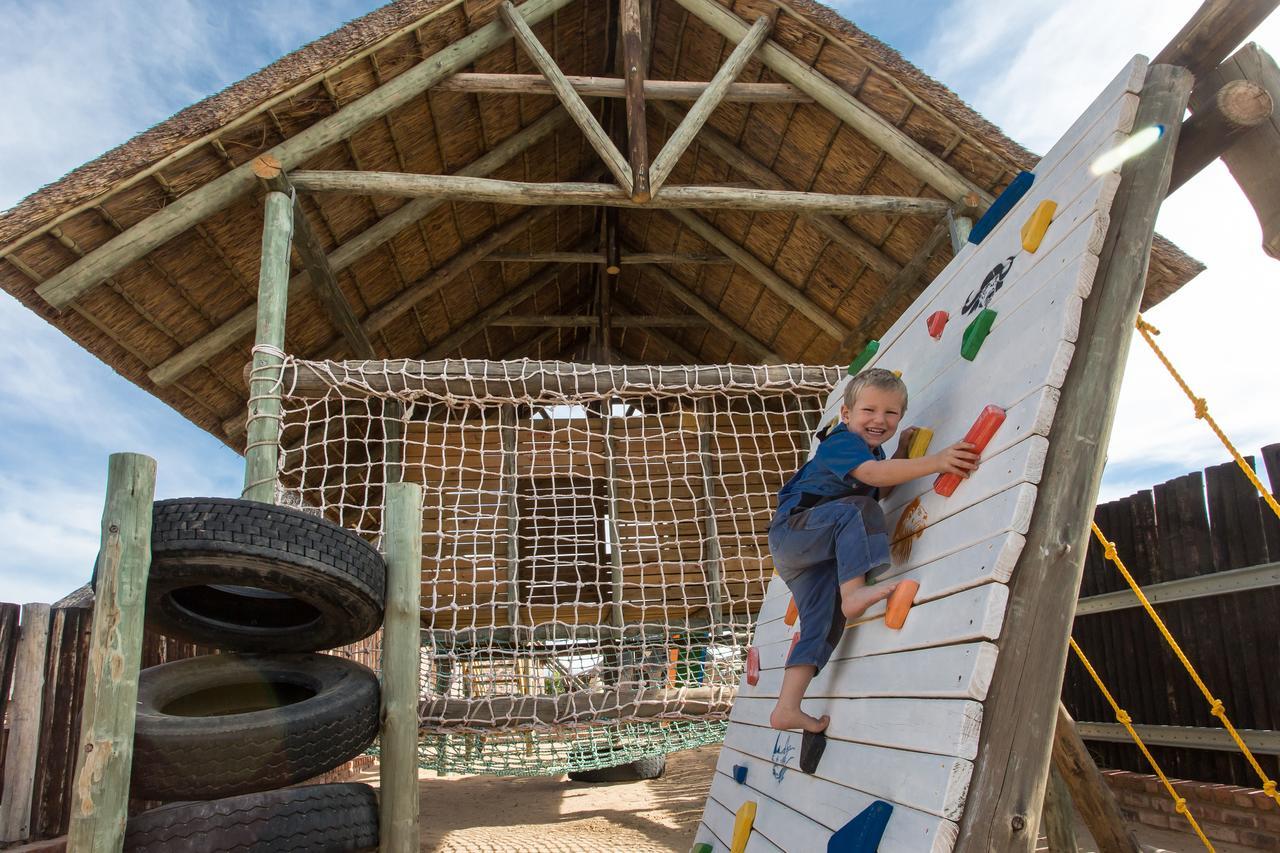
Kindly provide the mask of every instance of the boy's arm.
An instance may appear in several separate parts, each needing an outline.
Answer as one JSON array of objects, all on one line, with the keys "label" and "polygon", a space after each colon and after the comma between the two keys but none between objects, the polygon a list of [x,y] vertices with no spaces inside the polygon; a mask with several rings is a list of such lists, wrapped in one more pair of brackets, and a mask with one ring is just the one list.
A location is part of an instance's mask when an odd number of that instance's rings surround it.
[{"label": "boy's arm", "polygon": [[962,441],[948,447],[938,453],[913,459],[897,457],[891,459],[866,461],[857,466],[851,473],[858,481],[870,486],[883,488],[890,487],[932,474],[953,473],[966,478],[970,472],[977,467],[978,455],[972,452],[972,445]]}]

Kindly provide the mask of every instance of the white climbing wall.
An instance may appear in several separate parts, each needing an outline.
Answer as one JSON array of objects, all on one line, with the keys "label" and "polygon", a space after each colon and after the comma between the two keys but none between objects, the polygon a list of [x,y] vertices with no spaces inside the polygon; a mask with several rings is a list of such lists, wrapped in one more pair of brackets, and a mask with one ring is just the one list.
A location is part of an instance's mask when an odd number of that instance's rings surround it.
[{"label": "white climbing wall", "polygon": [[[902,424],[933,428],[932,452],[961,439],[987,403],[1007,409],[1005,421],[983,454],[981,468],[947,499],[932,492],[933,476],[899,486],[883,504],[894,542],[892,567],[879,578],[914,578],[920,585],[915,605],[901,631],[885,628],[882,602],[849,629],[828,666],[810,685],[804,707],[809,714],[832,716],[825,753],[812,776],[799,770],[801,734],[767,727],[795,627],[783,622],[791,594],[775,575],[755,626],[761,673],[756,685],[741,684],[698,836],[717,853],[731,849],[736,812],[748,800],[758,805],[746,851],[825,851],[830,836],[877,799],[894,805],[879,851],[948,851],[953,848],[979,741],[985,699],[997,656],[1001,632],[1010,578],[1016,567],[1035,502],[1058,397],[1073,352],[1083,301],[1092,286],[1119,171],[1094,175],[1089,166],[1131,132],[1147,60],[1136,56],[1037,165],[1032,187],[979,245],[968,244],[885,334],[871,366],[900,370],[910,392],[910,408]],[[961,335],[983,305],[997,312],[992,330],[973,362],[961,358]],[[1036,252],[1025,251],[1019,232],[1042,200],[1056,201],[1056,213]],[[938,310],[950,315],[940,341],[929,336],[925,319]],[[836,417],[842,385],[832,391],[824,424]],[[732,778],[735,764],[748,768],[743,785]]]}]

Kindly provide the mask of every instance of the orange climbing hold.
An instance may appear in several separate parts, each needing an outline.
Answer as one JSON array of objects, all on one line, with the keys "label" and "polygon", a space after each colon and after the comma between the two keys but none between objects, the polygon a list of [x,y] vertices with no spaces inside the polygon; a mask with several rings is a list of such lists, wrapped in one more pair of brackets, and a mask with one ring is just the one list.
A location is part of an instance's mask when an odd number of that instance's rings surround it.
[{"label": "orange climbing hold", "polygon": [[905,623],[907,615],[913,604],[920,585],[917,581],[909,579],[899,582],[887,601],[885,620],[886,626],[893,630],[901,629]]},{"label": "orange climbing hold", "polygon": [[789,602],[784,619],[784,624],[788,626],[794,626],[798,618],[798,609],[793,597]]},{"label": "orange climbing hold", "polygon": [[[980,455],[1005,419],[1005,410],[999,406],[987,405],[962,440],[972,445],[974,452]],[[947,498],[954,493],[961,480],[957,474],[945,473],[937,477],[934,484],[934,492]]]}]

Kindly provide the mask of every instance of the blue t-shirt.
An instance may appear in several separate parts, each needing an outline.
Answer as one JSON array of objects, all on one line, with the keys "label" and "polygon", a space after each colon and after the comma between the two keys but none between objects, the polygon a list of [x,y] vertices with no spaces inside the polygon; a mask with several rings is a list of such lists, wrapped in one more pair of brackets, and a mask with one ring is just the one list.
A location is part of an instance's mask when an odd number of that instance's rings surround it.
[{"label": "blue t-shirt", "polygon": [[852,471],[865,462],[882,460],[886,457],[882,447],[871,449],[862,437],[850,431],[844,423],[839,423],[823,438],[813,458],[808,461],[787,481],[778,494],[777,515],[785,517],[790,514],[804,494],[814,494],[827,498],[838,498],[861,494],[878,498],[878,490],[853,478]]}]

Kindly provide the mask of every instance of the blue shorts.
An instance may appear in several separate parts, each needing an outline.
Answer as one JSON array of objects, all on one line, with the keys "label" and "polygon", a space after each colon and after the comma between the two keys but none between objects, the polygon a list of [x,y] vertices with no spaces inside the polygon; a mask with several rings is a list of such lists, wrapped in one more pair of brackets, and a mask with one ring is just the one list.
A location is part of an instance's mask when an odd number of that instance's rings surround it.
[{"label": "blue shorts", "polygon": [[827,663],[843,635],[846,624],[840,605],[839,584],[865,575],[868,571],[889,564],[889,545],[883,512],[877,501],[868,496],[849,496],[824,503],[810,509],[775,517],[769,531],[769,544],[775,568],[792,593],[800,618],[800,637],[787,659],[786,666],[813,665],[819,670]]}]

